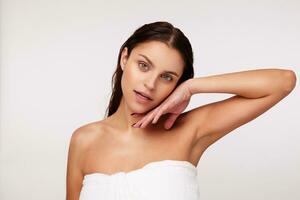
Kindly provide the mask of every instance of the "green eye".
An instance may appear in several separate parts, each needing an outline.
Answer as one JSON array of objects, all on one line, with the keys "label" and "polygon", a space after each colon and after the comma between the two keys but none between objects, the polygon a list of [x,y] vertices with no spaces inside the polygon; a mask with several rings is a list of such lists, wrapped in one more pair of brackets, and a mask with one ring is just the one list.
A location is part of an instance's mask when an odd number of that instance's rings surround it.
[{"label": "green eye", "polygon": [[166,77],[170,78],[165,80],[172,81],[172,76],[168,75],[164,77]]},{"label": "green eye", "polygon": [[[138,62],[138,66],[143,69],[144,72],[146,69],[146,68],[150,67],[146,64],[148,63],[142,62]],[[172,81],[173,80],[172,76],[171,76],[167,74],[166,74],[162,76],[164,77],[164,79],[168,81]]]},{"label": "green eye", "polygon": [[143,67],[140,68],[142,68],[148,67],[145,63],[141,62],[139,62],[138,65]]}]

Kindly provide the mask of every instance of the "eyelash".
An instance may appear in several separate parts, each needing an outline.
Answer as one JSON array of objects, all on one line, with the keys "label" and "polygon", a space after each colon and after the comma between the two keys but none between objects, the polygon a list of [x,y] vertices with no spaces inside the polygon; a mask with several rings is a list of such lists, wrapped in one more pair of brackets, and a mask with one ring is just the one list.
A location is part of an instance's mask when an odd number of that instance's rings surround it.
[{"label": "eyelash", "polygon": [[[139,62],[138,64],[140,67],[140,64],[145,64],[147,67],[147,64],[143,62]],[[173,80],[172,76],[168,76],[170,77],[170,80],[167,81],[172,81]],[[143,67],[142,66],[142,68],[143,68]]]}]

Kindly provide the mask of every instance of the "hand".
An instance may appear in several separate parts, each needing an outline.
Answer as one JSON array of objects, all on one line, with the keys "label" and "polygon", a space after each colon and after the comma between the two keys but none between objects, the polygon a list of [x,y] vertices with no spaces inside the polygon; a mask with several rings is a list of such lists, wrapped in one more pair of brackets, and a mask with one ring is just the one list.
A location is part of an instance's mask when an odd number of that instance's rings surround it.
[{"label": "hand", "polygon": [[188,86],[187,82],[183,82],[171,93],[167,99],[162,102],[159,106],[150,112],[145,115],[142,119],[135,123],[136,124],[132,127],[138,128],[142,128],[146,127],[152,120],[152,124],[154,124],[157,122],[161,115],[168,113],[172,113],[171,114],[166,121],[164,125],[165,128],[167,129],[171,128],[178,116],[184,111],[188,104],[192,95],[192,94],[189,89]]}]

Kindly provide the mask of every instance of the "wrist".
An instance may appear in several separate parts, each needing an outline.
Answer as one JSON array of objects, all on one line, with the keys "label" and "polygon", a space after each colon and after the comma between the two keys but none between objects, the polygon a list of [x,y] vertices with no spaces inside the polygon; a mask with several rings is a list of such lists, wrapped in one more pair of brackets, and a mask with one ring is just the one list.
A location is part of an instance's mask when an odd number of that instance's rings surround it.
[{"label": "wrist", "polygon": [[188,90],[191,96],[195,93],[194,92],[192,86],[193,78],[191,78],[187,80],[186,79],[185,83]]}]

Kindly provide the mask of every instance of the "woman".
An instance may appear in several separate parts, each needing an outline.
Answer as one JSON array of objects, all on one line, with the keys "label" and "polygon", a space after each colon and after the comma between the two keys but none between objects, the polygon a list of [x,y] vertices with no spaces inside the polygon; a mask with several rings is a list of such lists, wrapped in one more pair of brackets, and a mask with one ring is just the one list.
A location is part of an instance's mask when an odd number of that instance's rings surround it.
[{"label": "woman", "polygon": [[[197,182],[197,166],[201,156],[208,147],[222,137],[238,127],[254,119],[272,107],[292,91],[296,83],[296,76],[292,70],[273,68],[252,70],[202,77],[194,78],[192,45],[182,32],[167,22],[154,22],[143,26],[136,30],[122,46],[119,53],[117,67],[113,77],[113,90],[108,109],[108,114],[105,119],[82,126],[73,132],[71,137],[68,156],[66,200],[77,199],[85,200],[100,199],[110,200],[117,199],[134,199],[195,200],[199,199],[199,192]],[[183,112],[189,103],[191,96],[198,93],[230,93],[235,95],[224,100],[200,106],[189,111]]]}]

